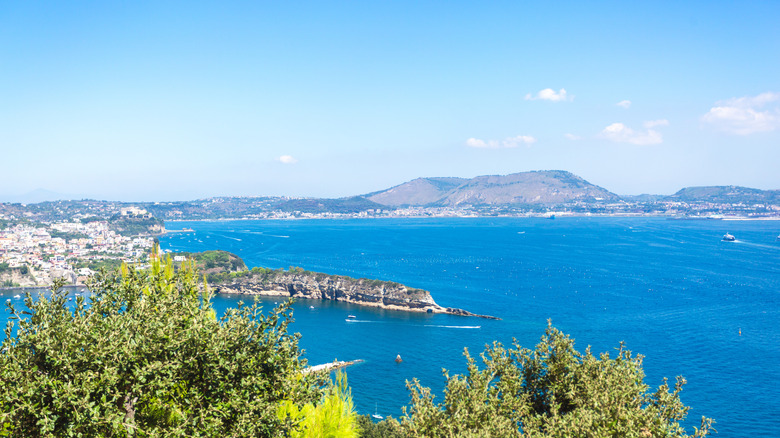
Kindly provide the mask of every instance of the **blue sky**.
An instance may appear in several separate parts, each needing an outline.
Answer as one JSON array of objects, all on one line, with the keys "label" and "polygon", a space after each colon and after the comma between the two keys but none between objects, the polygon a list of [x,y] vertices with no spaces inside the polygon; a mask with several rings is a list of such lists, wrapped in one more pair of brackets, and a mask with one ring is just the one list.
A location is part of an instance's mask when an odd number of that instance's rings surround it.
[{"label": "blue sky", "polygon": [[274,195],[338,197],[380,190],[420,176],[472,176],[549,169],[565,169],[619,194],[670,194],[687,185],[733,185],[780,190],[780,1],[715,2],[361,2],[73,2],[2,2],[0,14],[0,202],[40,188],[71,196],[118,200],[183,200],[214,196],[253,196]]}]

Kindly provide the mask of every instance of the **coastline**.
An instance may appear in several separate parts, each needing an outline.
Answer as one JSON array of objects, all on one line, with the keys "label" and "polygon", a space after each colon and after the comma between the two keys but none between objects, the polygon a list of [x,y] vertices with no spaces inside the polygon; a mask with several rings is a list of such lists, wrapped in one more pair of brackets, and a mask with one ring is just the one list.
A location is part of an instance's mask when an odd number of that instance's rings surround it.
[{"label": "coastline", "polygon": [[[240,221],[287,221],[310,220],[340,220],[363,219],[371,220],[394,219],[440,219],[444,218],[461,219],[502,218],[514,218],[521,219],[525,218],[550,219],[551,214],[557,219],[568,218],[650,218],[688,220],[712,220],[735,221],[780,221],[780,216],[763,216],[759,217],[737,216],[684,216],[665,214],[628,213],[586,213],[552,212],[553,213],[534,214],[462,215],[437,215],[433,214],[421,215],[354,216],[326,217],[315,216],[307,217],[238,217],[232,218],[228,217],[201,219],[164,219],[165,223],[194,222],[217,222]],[[196,232],[190,228],[180,230],[167,230],[161,234],[172,233]]]},{"label": "coastline", "polygon": [[[334,298],[334,301],[387,310],[407,312],[448,314],[456,316],[477,317],[486,319],[501,320],[501,318],[489,315],[476,314],[459,308],[444,307],[434,303],[425,307],[417,307],[405,306],[394,304],[386,304],[382,302],[355,300]],[[223,292],[218,287],[214,287],[217,294],[224,295],[241,295],[279,297],[283,297],[319,301],[332,300],[327,298],[322,298],[310,297],[302,295],[290,295],[288,291],[274,290],[263,290],[239,292],[232,290],[229,292]]]},{"label": "coastline", "polygon": [[[50,290],[51,285],[44,286],[26,286],[4,287],[0,287],[0,293],[7,291],[14,291],[37,290]],[[67,285],[63,285],[61,289],[73,289],[84,288],[88,290],[86,285],[82,284],[71,284]]]}]

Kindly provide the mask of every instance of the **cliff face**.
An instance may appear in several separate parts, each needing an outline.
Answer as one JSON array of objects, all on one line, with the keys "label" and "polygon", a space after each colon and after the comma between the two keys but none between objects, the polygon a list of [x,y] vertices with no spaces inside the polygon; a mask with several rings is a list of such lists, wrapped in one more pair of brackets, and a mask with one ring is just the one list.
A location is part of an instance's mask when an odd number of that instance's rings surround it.
[{"label": "cliff face", "polygon": [[211,284],[217,293],[228,294],[249,294],[283,296],[307,299],[332,300],[397,310],[452,314],[455,315],[488,317],[481,315],[477,315],[461,309],[443,307],[436,304],[428,291],[408,287],[398,283],[385,281],[362,279],[305,271],[299,268],[293,268],[287,271],[256,268]]},{"label": "cliff face", "polygon": [[272,271],[265,270],[258,272],[249,271],[248,275],[233,278],[220,284],[213,285],[218,293],[277,295],[297,298],[331,300],[386,307],[397,307],[421,311],[441,311],[442,307],[436,304],[429,292],[404,286],[398,283],[354,278],[295,270],[287,271]]}]

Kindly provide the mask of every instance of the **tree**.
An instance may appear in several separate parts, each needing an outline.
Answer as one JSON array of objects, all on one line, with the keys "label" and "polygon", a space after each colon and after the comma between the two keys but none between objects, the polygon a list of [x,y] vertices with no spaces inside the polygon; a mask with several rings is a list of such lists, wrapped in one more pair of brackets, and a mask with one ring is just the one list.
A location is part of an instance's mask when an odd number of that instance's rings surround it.
[{"label": "tree", "polygon": [[299,427],[289,434],[289,438],[357,438],[359,433],[358,422],[358,417],[354,409],[350,389],[347,384],[347,378],[345,373],[337,371],[335,380],[327,389],[322,399],[317,405],[311,403],[304,405],[301,410],[291,402],[287,400],[278,407],[277,414],[280,419],[291,419],[299,422]]},{"label": "tree", "polygon": [[298,334],[287,334],[291,312],[288,302],[264,315],[256,304],[227,310],[219,319],[210,305],[211,293],[207,286],[199,288],[196,270],[188,264],[175,273],[172,262],[155,255],[148,270],[123,266],[121,272],[101,273],[90,283],[91,303],[80,295],[73,310],[67,307],[67,294],[56,283],[50,297],[25,295],[26,312],[7,305],[19,329],[13,334],[13,320],[6,329],[0,355],[0,435],[23,436],[285,436],[298,427],[295,420],[276,416],[277,406],[286,403],[299,407],[322,399],[323,374],[301,372],[306,363],[299,358]]},{"label": "tree", "polygon": [[[506,349],[499,343],[495,343],[480,356],[485,367],[481,370],[466,350],[467,374],[450,376],[444,371],[447,382],[443,404],[436,404],[430,390],[415,380],[409,384],[412,400],[410,408],[395,426],[408,436],[425,437],[567,437],[688,437],[679,422],[685,418],[688,408],[681,403],[679,395],[686,381],[680,376],[671,391],[666,379],[656,392],[648,393],[648,386],[643,383],[642,356],[634,356],[621,345],[614,359],[606,352],[595,358],[588,347],[584,355],[575,350],[573,340],[548,324],[546,332],[534,350],[522,348],[515,341],[513,349]],[[712,428],[712,419],[702,418],[701,428],[695,428],[693,437],[707,436]]]}]

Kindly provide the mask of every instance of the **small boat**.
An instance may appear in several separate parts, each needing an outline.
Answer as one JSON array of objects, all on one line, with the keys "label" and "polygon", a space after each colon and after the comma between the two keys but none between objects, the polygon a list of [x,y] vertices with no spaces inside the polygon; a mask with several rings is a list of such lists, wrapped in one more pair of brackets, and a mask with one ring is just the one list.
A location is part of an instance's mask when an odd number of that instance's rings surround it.
[{"label": "small boat", "polygon": [[18,299],[22,297],[18,294],[17,294],[12,297]]},{"label": "small boat", "polygon": [[356,316],[355,315],[351,315],[351,314],[347,316],[347,319],[356,319]]},{"label": "small boat", "polygon": [[734,241],[736,240],[735,236],[732,235],[727,232],[723,237],[722,240],[725,241]]},{"label": "small boat", "polygon": [[377,405],[375,402],[375,413],[370,416],[373,418],[379,420],[383,420],[383,416],[379,415],[377,409]]}]

